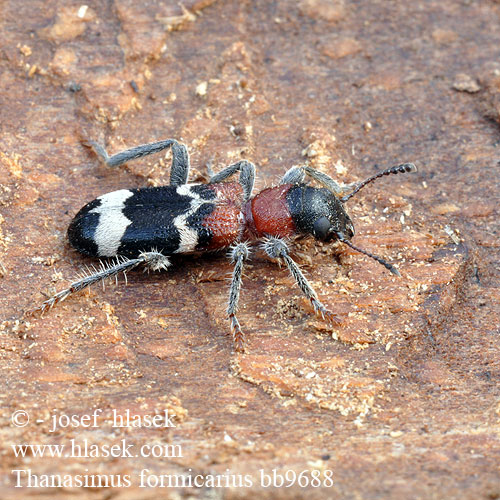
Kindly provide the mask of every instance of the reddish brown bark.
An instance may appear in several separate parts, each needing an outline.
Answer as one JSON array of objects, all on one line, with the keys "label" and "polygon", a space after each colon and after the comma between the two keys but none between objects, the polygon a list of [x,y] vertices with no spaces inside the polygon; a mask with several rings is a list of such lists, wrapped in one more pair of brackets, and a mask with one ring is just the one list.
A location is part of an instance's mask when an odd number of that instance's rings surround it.
[{"label": "reddish brown bark", "polygon": [[[46,497],[47,490],[15,489],[12,470],[29,468],[39,474],[131,474],[133,486],[113,489],[114,498],[146,498],[136,482],[142,468],[155,474],[212,473],[252,474],[254,487],[217,490],[227,498],[460,498],[496,498],[500,496],[499,226],[498,221],[500,131],[498,69],[500,3],[492,1],[352,2],[317,0],[264,2],[184,1],[184,12],[177,2],[119,0],[82,5],[53,0],[5,1],[0,22],[0,277],[2,408],[0,423],[2,498]],[[231,266],[224,255],[177,259],[169,274],[129,273],[128,281],[72,297],[44,317],[23,320],[23,312],[36,306],[91,262],[69,249],[64,233],[73,215],[90,199],[116,189],[168,183],[168,158],[146,158],[114,170],[100,165],[81,144],[82,137],[100,140],[113,153],[136,144],[174,137],[190,147],[193,180],[204,180],[209,162],[215,170],[245,157],[258,165],[258,190],[273,185],[290,166],[307,162],[344,183],[359,180],[381,168],[408,161],[418,164],[418,174],[379,180],[347,203],[357,231],[353,242],[397,264],[403,277],[395,278],[376,263],[345,247],[298,242],[294,254],[326,305],[344,321],[334,328],[314,316],[287,274],[256,251],[245,272],[239,317],[248,341],[248,354],[232,355],[225,310]],[[59,459],[16,458],[11,443],[67,443],[73,438],[103,445],[126,439],[138,446],[154,442],[182,444],[182,458]],[[333,470],[334,485],[321,488],[259,489],[259,470]],[[176,428],[113,430],[108,422],[113,410],[151,417],[168,409],[177,415]],[[49,425],[51,412],[82,417],[102,408],[98,429],[70,428],[52,434]],[[56,497],[109,498],[109,489],[51,490]],[[14,427],[11,414],[25,409],[32,419],[26,427]],[[208,489],[176,489],[178,494],[206,498]]]}]

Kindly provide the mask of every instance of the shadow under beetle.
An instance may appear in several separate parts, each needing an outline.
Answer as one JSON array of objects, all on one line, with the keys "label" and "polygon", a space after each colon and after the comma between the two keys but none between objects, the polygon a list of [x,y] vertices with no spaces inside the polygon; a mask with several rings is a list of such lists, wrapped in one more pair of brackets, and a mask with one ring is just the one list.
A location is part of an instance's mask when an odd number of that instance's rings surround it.
[{"label": "shadow under beetle", "polygon": [[[162,141],[138,146],[109,157],[103,147],[91,140],[87,143],[107,166],[115,166],[169,148],[173,151],[169,186],[117,190],[98,197],[83,207],[72,220],[68,230],[69,243],[81,253],[93,257],[115,258],[115,262],[103,263],[94,273],[84,276],[43,303],[38,309],[43,313],[70,295],[95,283],[142,265],[152,270],[167,269],[170,265],[169,255],[184,254],[229,249],[229,257],[234,264],[227,308],[235,349],[240,352],[244,350],[245,339],[236,315],[244,261],[249,258],[251,242],[262,241],[262,249],[272,258],[284,262],[301,290],[311,302],[315,312],[332,323],[338,323],[339,319],[324,306],[292,257],[286,240],[303,234],[325,242],[339,241],[379,262],[395,275],[400,275],[395,267],[381,258],[355,246],[350,241],[354,235],[354,226],[344,207],[345,203],[363,187],[382,176],[416,171],[416,167],[409,162],[382,171],[360,182],[341,187],[331,177],[309,166],[292,167],[283,176],[278,186],[262,190],[252,197],[255,175],[255,165],[245,160],[232,164],[210,178],[207,184],[188,184],[189,158],[186,146],[172,139]],[[235,174],[239,174],[238,182],[223,182]],[[322,187],[314,187],[306,183],[311,178]]]}]

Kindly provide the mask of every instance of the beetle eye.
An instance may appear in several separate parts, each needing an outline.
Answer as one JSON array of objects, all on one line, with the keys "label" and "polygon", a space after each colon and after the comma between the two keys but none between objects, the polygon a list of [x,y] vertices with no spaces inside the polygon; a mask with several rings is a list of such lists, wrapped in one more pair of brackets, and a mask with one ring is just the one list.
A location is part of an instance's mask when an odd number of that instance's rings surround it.
[{"label": "beetle eye", "polygon": [[318,239],[322,240],[326,240],[331,226],[330,222],[328,218],[324,216],[319,218],[314,222],[313,231],[313,235]]}]

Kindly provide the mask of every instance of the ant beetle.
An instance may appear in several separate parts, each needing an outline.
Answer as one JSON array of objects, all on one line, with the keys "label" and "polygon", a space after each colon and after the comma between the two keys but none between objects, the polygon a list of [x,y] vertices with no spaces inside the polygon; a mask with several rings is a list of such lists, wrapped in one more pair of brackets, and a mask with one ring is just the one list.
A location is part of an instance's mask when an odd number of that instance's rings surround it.
[{"label": "ant beetle", "polygon": [[[382,176],[416,171],[416,167],[409,162],[382,171],[360,182],[341,187],[329,176],[309,166],[292,167],[283,176],[278,186],[264,189],[252,197],[255,175],[255,166],[247,160],[238,161],[212,176],[207,184],[187,184],[190,165],[187,147],[172,139],[137,146],[109,157],[102,146],[92,141],[86,142],[106,165],[114,167],[135,159],[169,148],[173,151],[169,186],[117,190],[98,197],[83,207],[72,220],[68,230],[69,243],[80,253],[97,258],[115,258],[115,262],[104,264],[92,274],[86,275],[44,302],[38,309],[43,313],[70,295],[95,283],[142,265],[152,270],[165,270],[171,265],[169,257],[175,254],[184,254],[229,249],[229,257],[234,264],[227,308],[235,349],[241,353],[244,349],[244,336],[236,315],[242,279],[243,263],[249,258],[251,242],[262,241],[262,248],[271,258],[284,262],[301,290],[311,302],[315,312],[335,324],[340,320],[324,306],[296,263],[291,257],[287,240],[298,235],[311,236],[320,241],[327,242],[339,241],[379,262],[395,275],[400,275],[395,267],[381,258],[357,247],[351,242],[354,232],[354,226],[344,207],[345,203],[363,187]],[[305,182],[306,176],[318,183],[322,187],[313,187]],[[238,172],[239,182],[223,182]]]}]

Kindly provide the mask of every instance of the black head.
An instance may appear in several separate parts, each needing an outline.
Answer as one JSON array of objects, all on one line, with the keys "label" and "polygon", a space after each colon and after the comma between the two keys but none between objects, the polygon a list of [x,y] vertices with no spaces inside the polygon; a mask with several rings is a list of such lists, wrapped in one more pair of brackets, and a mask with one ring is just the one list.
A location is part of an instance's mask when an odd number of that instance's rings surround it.
[{"label": "black head", "polygon": [[287,200],[297,231],[303,234],[311,234],[317,239],[323,241],[330,241],[339,240],[351,248],[375,260],[385,267],[395,275],[400,276],[398,269],[383,259],[352,244],[351,239],[354,235],[354,228],[351,220],[345,210],[343,204],[347,201],[364,187],[377,179],[387,175],[413,172],[417,171],[415,164],[405,163],[380,171],[357,184],[351,192],[339,198],[337,196],[338,186],[329,176],[309,167],[304,167],[306,173],[326,188],[317,189],[303,184],[294,185],[287,193]]},{"label": "black head", "polygon": [[350,240],[354,235],[354,226],[341,201],[330,191],[324,188],[317,188],[306,185],[300,184],[292,187],[287,194],[287,200],[294,223],[299,233],[307,235],[311,235],[318,240],[327,242],[339,239],[346,239]]}]

